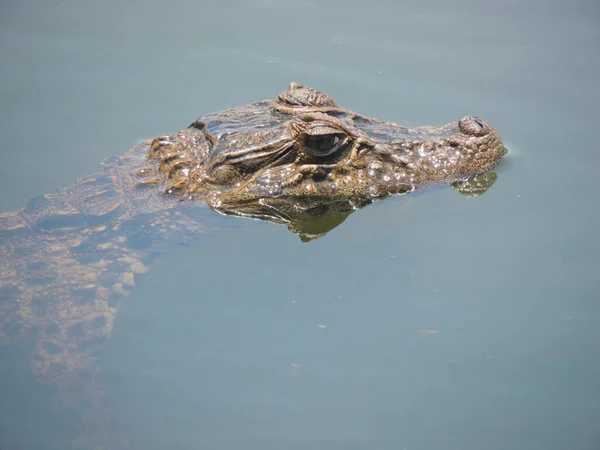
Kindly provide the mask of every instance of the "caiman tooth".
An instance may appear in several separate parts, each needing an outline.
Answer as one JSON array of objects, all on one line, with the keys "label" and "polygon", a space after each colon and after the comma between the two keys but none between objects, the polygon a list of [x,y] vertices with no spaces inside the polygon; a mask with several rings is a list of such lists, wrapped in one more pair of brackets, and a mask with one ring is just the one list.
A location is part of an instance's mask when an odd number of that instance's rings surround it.
[{"label": "caiman tooth", "polygon": [[152,140],[150,147],[149,154],[151,158],[159,157],[167,151],[171,150],[176,144],[176,140],[174,136],[169,134],[170,135],[166,135],[160,136]]}]

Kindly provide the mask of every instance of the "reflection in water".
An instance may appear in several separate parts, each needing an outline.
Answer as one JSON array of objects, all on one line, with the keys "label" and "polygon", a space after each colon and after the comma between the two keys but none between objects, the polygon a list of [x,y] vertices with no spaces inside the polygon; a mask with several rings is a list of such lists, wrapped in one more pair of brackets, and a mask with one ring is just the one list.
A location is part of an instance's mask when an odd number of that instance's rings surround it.
[{"label": "reflection in water", "polygon": [[0,313],[0,342],[8,346],[34,331],[36,347],[30,366],[39,380],[58,389],[57,402],[80,411],[87,430],[75,443],[88,447],[95,438],[99,446],[107,438],[107,417],[96,361],[112,332],[119,301],[130,292],[166,244],[189,242],[208,230],[199,213],[199,202],[183,200],[200,196],[218,213],[284,224],[305,242],[318,238],[340,225],[351,213],[374,202],[436,184],[449,184],[466,196],[480,195],[494,183],[496,175],[488,171],[506,153],[498,134],[480,119],[469,116],[441,128],[425,127],[410,129],[364,117],[341,108],[327,95],[293,82],[275,101],[262,102],[202,117],[176,136],[163,136],[148,144],[139,145],[125,155],[105,161],[105,172],[80,179],[71,187],[31,200],[24,210],[0,214]]},{"label": "reflection in water", "polygon": [[[213,209],[222,214],[260,220],[278,224],[287,225],[288,229],[297,234],[304,243],[323,236],[344,222],[352,213],[373,203],[373,199],[359,198],[343,198],[339,199],[319,198],[284,198],[266,198],[246,204],[232,205],[228,207],[214,207]],[[472,197],[481,195],[494,184],[497,178],[496,172],[487,172],[453,182],[452,187],[465,196]],[[380,196],[377,200],[383,200]]]}]

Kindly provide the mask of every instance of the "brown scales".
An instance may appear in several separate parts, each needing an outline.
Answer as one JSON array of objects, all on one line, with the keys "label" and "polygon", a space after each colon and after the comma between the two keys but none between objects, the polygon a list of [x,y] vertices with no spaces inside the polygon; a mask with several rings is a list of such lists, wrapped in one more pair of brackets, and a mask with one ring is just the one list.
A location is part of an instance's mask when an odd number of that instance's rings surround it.
[{"label": "brown scales", "polygon": [[467,117],[443,127],[407,128],[346,111],[327,95],[293,82],[275,101],[264,101],[203,116],[176,135],[165,135],[139,145],[123,155],[103,162],[104,171],[77,180],[73,186],[31,200],[23,210],[0,214],[0,342],[7,345],[25,335],[33,335],[36,343],[31,356],[32,371],[44,382],[56,386],[63,403],[85,410],[102,411],[102,392],[96,380],[95,361],[112,332],[119,301],[128,294],[153,261],[164,242],[189,241],[205,231],[193,212],[202,202],[182,200],[202,198],[217,212],[285,224],[305,240],[315,239],[344,221],[352,212],[376,200],[436,184],[451,184],[465,195],[480,195],[495,181],[495,174],[487,173],[506,152],[498,133],[479,118]]}]

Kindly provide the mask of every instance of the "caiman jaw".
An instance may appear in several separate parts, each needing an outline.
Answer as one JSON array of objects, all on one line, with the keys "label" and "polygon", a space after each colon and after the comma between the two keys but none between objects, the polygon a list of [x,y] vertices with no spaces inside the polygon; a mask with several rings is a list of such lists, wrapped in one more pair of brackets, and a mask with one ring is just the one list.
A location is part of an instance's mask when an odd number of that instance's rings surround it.
[{"label": "caiman jaw", "polygon": [[[443,183],[449,183],[487,171],[494,167],[506,151],[497,132],[478,117],[465,116],[457,122],[439,128],[427,127],[408,129],[391,124],[385,124],[387,134],[365,137],[366,133],[357,126],[352,132],[357,137],[344,158],[332,164],[306,164],[295,167],[291,165],[268,168],[262,172],[246,190],[247,195],[259,197],[273,196],[324,197],[352,197],[377,198],[393,194],[406,193],[425,186]],[[267,185],[271,188],[268,192],[264,189]]]},{"label": "caiman jaw", "polygon": [[478,117],[466,116],[456,122],[440,127],[407,128],[393,123],[380,121],[345,110],[325,94],[293,82],[275,101],[265,101],[204,116],[176,135],[161,136],[152,142],[149,157],[157,161],[155,178],[162,180],[167,192],[199,197],[211,204],[221,205],[246,203],[266,198],[379,198],[437,184],[448,184],[490,170],[506,152],[498,133]]},{"label": "caiman jaw", "polygon": [[493,168],[499,161],[506,151],[498,133],[481,119],[473,116],[465,116],[455,124],[449,124],[437,130],[439,136],[434,139],[421,141],[417,140],[406,142],[396,151],[396,155],[390,158],[400,160],[403,164],[398,168],[400,173],[404,173],[403,178],[415,188],[442,183],[450,183],[457,180],[485,172]]}]

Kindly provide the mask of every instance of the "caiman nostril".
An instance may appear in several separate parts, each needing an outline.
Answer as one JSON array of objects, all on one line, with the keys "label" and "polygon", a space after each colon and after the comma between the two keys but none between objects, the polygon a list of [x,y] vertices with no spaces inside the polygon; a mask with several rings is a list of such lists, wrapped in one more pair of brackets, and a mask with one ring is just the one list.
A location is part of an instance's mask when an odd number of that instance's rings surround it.
[{"label": "caiman nostril", "polygon": [[464,116],[459,120],[458,124],[461,131],[462,132],[469,135],[480,136],[487,135],[489,128],[483,120],[478,117],[472,116]]}]

